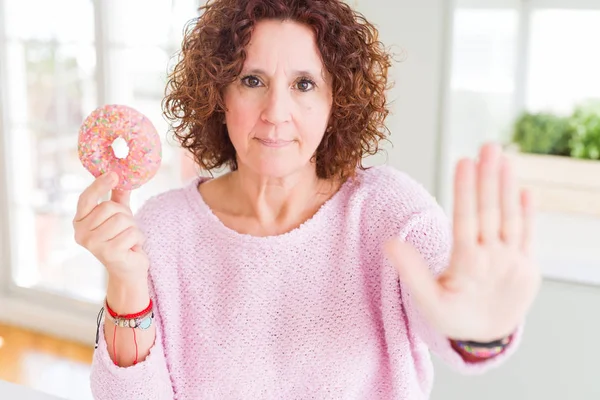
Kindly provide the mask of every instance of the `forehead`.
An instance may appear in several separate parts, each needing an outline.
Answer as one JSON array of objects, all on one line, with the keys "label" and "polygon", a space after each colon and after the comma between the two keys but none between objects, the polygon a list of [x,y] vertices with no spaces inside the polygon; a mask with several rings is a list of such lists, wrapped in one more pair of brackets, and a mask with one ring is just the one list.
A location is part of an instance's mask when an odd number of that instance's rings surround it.
[{"label": "forehead", "polygon": [[254,68],[271,69],[280,66],[296,69],[321,70],[322,66],[321,56],[315,40],[315,35],[311,28],[303,24],[291,21],[263,20],[256,24],[249,43],[246,49],[246,65]]}]

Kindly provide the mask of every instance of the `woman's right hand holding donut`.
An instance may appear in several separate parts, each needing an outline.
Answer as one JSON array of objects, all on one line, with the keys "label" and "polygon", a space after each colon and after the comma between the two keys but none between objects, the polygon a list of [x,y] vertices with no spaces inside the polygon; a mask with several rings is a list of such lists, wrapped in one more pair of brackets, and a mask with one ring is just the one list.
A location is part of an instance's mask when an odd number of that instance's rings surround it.
[{"label": "woman's right hand holding donut", "polygon": [[[108,273],[108,288],[107,299],[112,297],[111,303],[115,303],[115,308],[123,308],[117,305],[124,302],[135,308],[139,306],[130,303],[145,303],[147,296],[147,282],[149,263],[148,257],[142,249],[144,238],[141,230],[137,227],[131,210],[129,206],[130,191],[116,191],[112,189],[118,184],[118,176],[114,173],[107,173],[97,178],[80,196],[76,214],[73,222],[76,242],[91,252],[105,267]],[[99,202],[108,191],[112,191],[110,201]],[[133,299],[142,297],[137,302]]]}]

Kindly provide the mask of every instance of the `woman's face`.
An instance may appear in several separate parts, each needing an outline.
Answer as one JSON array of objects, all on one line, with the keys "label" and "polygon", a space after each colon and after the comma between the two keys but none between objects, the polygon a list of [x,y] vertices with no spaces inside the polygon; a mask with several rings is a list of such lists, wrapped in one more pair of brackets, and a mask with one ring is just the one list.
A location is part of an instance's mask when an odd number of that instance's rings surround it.
[{"label": "woman's face", "polygon": [[332,104],[331,82],[324,69],[313,31],[308,27],[294,22],[266,20],[258,23],[252,34],[242,72],[236,81],[227,87],[224,95],[226,107],[226,123],[230,138],[236,150],[239,167],[249,168],[255,173],[267,177],[284,177],[307,167],[322,138],[327,126]]}]

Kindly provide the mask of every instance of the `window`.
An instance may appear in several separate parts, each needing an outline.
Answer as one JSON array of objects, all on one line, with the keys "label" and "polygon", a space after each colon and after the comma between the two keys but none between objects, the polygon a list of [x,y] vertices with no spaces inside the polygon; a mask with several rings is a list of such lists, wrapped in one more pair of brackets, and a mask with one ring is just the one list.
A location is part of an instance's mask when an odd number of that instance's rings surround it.
[{"label": "window", "polygon": [[[600,35],[600,2],[592,0],[456,0],[450,18],[451,36],[449,40],[448,65],[442,134],[443,147],[439,187],[442,206],[449,212],[452,208],[454,166],[459,158],[466,155],[475,156],[482,142],[490,140],[506,142],[511,134],[514,120],[523,111],[547,111],[559,114],[570,114],[577,105],[588,100],[600,98],[600,81],[597,76],[600,65],[600,55],[595,51],[597,39]],[[600,219],[572,214],[539,213],[538,218],[536,250],[546,277],[596,284],[600,281],[600,251],[593,240],[600,226]]]},{"label": "window", "polygon": [[77,135],[80,124],[91,111],[102,104],[124,104],[134,107],[149,117],[165,140],[163,144],[163,164],[158,174],[149,184],[134,192],[131,205],[135,209],[150,196],[181,184],[183,179],[181,166],[186,158],[172,140],[166,140],[168,127],[162,117],[161,106],[168,67],[180,45],[185,23],[197,15],[198,0],[55,0],[3,0],[5,14],[0,38],[5,38],[0,45],[5,64],[0,79],[5,109],[0,126],[0,141],[4,150],[7,204],[1,219],[7,216],[11,251],[8,263],[11,278],[10,289],[14,295],[29,296],[41,301],[48,299],[73,299],[83,303],[99,303],[105,294],[105,272],[102,266],[73,240],[72,219],[79,194],[94,179],[80,164],[77,153]]},{"label": "window", "polygon": [[600,70],[600,53],[594,50],[597,46],[597,40],[600,36],[600,3],[598,10],[570,9],[534,9],[531,14],[530,52],[527,73],[526,108],[532,111],[540,111],[545,110],[560,113],[571,113],[576,104],[589,98],[600,98],[600,80],[597,75]]}]

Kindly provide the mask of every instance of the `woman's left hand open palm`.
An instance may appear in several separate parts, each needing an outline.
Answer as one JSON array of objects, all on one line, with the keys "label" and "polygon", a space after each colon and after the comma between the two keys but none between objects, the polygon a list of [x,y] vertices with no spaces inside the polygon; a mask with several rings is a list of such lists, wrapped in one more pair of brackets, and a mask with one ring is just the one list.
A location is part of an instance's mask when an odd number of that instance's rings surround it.
[{"label": "woman's left hand open palm", "polygon": [[478,162],[465,158],[456,165],[454,190],[453,244],[449,267],[437,277],[433,276],[425,261],[411,245],[394,239],[386,245],[386,253],[399,272],[401,281],[411,292],[420,310],[429,322],[449,338],[487,342],[510,335],[524,319],[539,289],[541,279],[538,268],[533,259],[531,249],[533,222],[533,208],[530,193],[519,189],[509,162],[497,145],[490,144],[482,146]]}]

